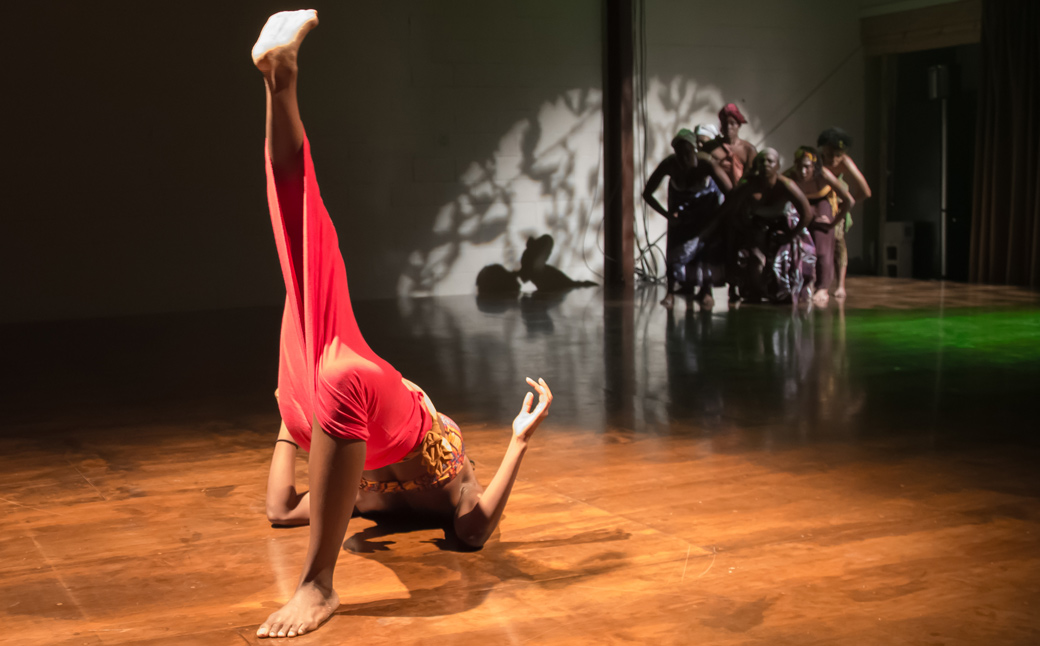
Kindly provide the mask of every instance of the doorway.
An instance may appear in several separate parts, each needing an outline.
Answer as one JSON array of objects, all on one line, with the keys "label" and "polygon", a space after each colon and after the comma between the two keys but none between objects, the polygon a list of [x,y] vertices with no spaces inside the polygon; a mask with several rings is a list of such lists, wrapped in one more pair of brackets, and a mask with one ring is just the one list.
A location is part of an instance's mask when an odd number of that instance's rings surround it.
[{"label": "doorway", "polygon": [[[888,144],[890,155],[887,221],[913,224],[912,278],[968,281],[969,259],[980,51],[978,43],[895,54],[893,92],[890,98],[891,116]],[[943,173],[944,101],[945,105],[946,174],[945,263],[943,244]]]}]

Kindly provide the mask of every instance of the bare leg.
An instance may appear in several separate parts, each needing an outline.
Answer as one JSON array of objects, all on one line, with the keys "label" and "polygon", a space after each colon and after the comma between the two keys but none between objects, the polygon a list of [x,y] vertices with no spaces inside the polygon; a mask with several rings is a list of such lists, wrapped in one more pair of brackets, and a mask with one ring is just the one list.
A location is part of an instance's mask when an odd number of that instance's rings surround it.
[{"label": "bare leg", "polygon": [[714,307],[713,288],[715,283],[713,274],[711,270],[711,265],[707,262],[702,263],[701,284],[697,298],[700,302],[703,310],[710,310]]},{"label": "bare leg", "polygon": [[666,288],[666,296],[659,303],[666,308],[671,309],[674,302],[674,282],[670,275],[667,279]]},{"label": "bare leg", "polygon": [[[835,260],[837,268],[838,285],[834,295],[836,299],[843,300],[846,296],[845,280],[848,262],[847,249],[845,238],[845,232],[835,240]],[[844,223],[839,223],[837,227],[845,227]]]},{"label": "bare leg", "polygon": [[310,541],[300,582],[292,598],[280,609],[270,615],[257,631],[259,637],[294,637],[314,630],[327,620],[339,605],[339,597],[333,587],[335,566],[353,510],[365,457],[366,447],[364,441],[336,439],[316,427],[313,432],[309,465],[311,484],[309,495]]},{"label": "bare leg", "polygon": [[706,288],[702,290],[701,303],[702,309],[707,310],[713,309],[714,305],[714,301],[711,288]]}]

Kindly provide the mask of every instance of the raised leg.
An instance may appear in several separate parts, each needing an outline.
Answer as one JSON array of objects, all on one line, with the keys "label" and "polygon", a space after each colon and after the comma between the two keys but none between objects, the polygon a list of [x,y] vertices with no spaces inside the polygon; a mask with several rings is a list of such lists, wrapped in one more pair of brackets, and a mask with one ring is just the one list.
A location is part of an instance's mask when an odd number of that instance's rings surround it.
[{"label": "raised leg", "polygon": [[[257,632],[259,637],[294,637],[314,630],[329,618],[340,602],[333,585],[335,565],[353,509],[366,453],[364,441],[332,438],[315,424],[312,433],[310,460],[311,489],[308,493],[306,514],[300,513],[296,521],[310,521],[310,541],[300,582],[292,598],[261,625]],[[303,180],[302,152],[305,135],[297,104],[296,89],[298,49],[304,37],[318,22],[314,10],[278,13],[269,18],[252,51],[253,61],[264,77],[267,91],[267,141],[280,204],[295,262],[296,272],[300,271],[302,252]],[[272,464],[271,483],[283,493],[292,481],[287,467],[288,447],[277,447],[280,453]],[[300,495],[297,506],[304,501]]]},{"label": "raised leg", "polygon": [[291,172],[299,170],[301,162],[300,155],[304,139],[304,131],[297,100],[298,54],[299,48],[306,34],[318,24],[317,14],[313,9],[278,13],[269,18],[252,50],[253,63],[263,73],[267,89],[267,105],[266,134],[273,167],[277,176],[283,171]]}]

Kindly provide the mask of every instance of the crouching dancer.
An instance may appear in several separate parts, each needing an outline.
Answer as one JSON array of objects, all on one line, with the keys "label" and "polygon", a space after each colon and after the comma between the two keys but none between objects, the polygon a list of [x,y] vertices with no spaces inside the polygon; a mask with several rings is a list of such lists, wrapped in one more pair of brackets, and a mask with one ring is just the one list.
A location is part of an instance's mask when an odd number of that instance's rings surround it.
[{"label": "crouching dancer", "polygon": [[[500,519],[531,436],[545,417],[553,397],[544,379],[526,381],[538,394],[528,392],[513,425],[513,434],[504,459],[486,490],[478,483],[466,457],[459,428],[447,417],[438,413],[425,393],[372,351],[362,337],[351,306],[345,269],[334,226],[320,198],[307,139],[297,106],[297,55],[302,40],[318,23],[316,11],[281,12],[270,17],[252,51],[253,62],[262,73],[267,87],[266,149],[269,208],[287,296],[282,320],[277,397],[282,423],[269,474],[266,509],[272,523],[310,525],[310,539],[299,584],[292,598],[261,625],[256,634],[261,637],[293,637],[312,631],[330,617],[340,602],[332,584],[336,562],[353,510],[440,514],[463,542],[478,548],[487,540]],[[296,492],[293,462],[300,447],[309,451],[310,491]]]}]

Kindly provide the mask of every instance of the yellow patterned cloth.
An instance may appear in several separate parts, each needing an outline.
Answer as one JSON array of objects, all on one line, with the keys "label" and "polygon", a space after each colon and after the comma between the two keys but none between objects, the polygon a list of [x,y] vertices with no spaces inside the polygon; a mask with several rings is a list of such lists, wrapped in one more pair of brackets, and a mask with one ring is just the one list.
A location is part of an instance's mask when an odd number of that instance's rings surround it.
[{"label": "yellow patterned cloth", "polygon": [[427,472],[418,478],[408,481],[372,481],[361,478],[360,490],[376,493],[391,493],[407,491],[432,489],[450,481],[461,471],[465,460],[465,452],[462,434],[457,424],[445,415],[438,413],[434,418],[433,425],[424,437],[420,448],[422,463]]}]

